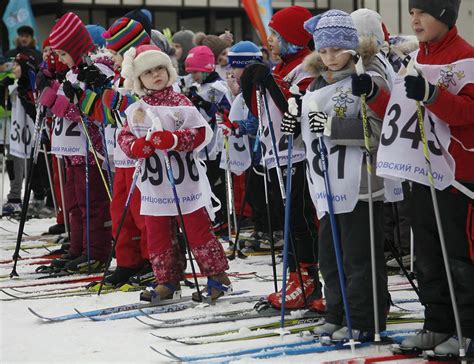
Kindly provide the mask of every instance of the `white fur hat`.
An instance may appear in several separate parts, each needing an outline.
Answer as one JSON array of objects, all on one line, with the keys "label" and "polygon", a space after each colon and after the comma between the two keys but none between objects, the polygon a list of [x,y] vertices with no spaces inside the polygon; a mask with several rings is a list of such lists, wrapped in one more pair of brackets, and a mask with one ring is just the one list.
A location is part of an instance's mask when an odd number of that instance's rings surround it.
[{"label": "white fur hat", "polygon": [[385,38],[382,26],[382,18],[380,14],[370,9],[362,8],[355,11],[350,14],[358,32],[358,36],[361,37],[365,36],[368,37],[375,37],[378,45],[380,47],[384,44]]},{"label": "white fur hat", "polygon": [[131,47],[126,53],[125,51],[121,74],[125,78],[124,87],[133,90],[138,96],[144,96],[146,93],[140,80],[139,77],[145,71],[158,66],[163,66],[167,69],[169,80],[166,86],[171,86],[177,79],[177,73],[175,69],[172,65],[171,60],[168,56],[157,47],[153,45],[142,45],[137,48]]}]

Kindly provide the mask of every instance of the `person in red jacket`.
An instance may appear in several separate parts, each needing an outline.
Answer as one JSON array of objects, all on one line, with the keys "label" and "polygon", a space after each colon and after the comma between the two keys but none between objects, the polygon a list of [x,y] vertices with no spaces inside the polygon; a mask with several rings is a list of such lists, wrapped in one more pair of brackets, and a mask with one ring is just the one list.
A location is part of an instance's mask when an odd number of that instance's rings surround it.
[{"label": "person in red jacket", "polygon": [[[450,138],[448,151],[455,163],[454,177],[457,183],[457,188],[450,186],[443,190],[436,190],[439,207],[463,334],[467,339],[463,345],[468,353],[474,353],[474,235],[473,199],[469,197],[474,189],[474,153],[474,120],[472,116],[474,112],[474,48],[459,35],[455,26],[461,0],[409,0],[412,27],[420,43],[420,50],[416,55],[417,69],[421,70],[418,76],[406,75],[404,82],[405,94],[408,99],[421,102],[426,111],[449,127],[449,131],[444,133]],[[444,356],[459,354],[454,317],[442,255],[439,236],[429,187],[415,182],[412,193],[412,224],[415,240],[416,268],[422,303],[426,305],[424,329],[415,336],[405,339],[400,346],[403,350],[434,350],[435,354]],[[383,115],[389,99],[388,93],[372,89],[369,82],[366,95],[375,94],[369,103],[376,104]],[[435,125],[437,142],[443,141],[442,128]],[[361,84],[369,80],[364,76],[355,81]]]},{"label": "person in red jacket", "polygon": [[[286,300],[286,309],[303,308],[307,304],[316,310],[323,310],[324,306],[321,299],[321,288],[318,277],[318,261],[317,230],[315,224],[315,212],[310,198],[305,171],[305,153],[301,146],[296,141],[292,151],[292,191],[287,193],[286,201],[291,200],[291,222],[290,226],[292,243],[289,244],[289,267],[290,275],[287,283]],[[302,66],[303,59],[312,52],[308,46],[311,39],[310,34],[304,29],[303,23],[313,16],[307,9],[299,6],[291,6],[274,14],[269,23],[271,32],[268,40],[271,52],[275,58],[279,58],[281,62],[276,65],[272,72],[274,79],[287,99],[293,96],[290,91],[291,86],[296,85],[300,93],[304,92],[314,77],[304,70]],[[282,113],[270,99],[270,95],[266,95],[269,102],[269,113],[271,117],[274,131],[279,162],[278,167],[275,162],[272,139],[269,132],[270,127],[264,106],[262,110],[262,120],[260,120],[264,130],[260,136],[260,140],[263,146],[263,156],[270,175],[270,187],[272,191],[271,195],[275,200],[272,205],[280,220],[275,225],[281,224],[284,219],[284,210],[277,172],[277,168],[281,168],[284,181],[287,173],[287,137],[281,129],[283,117]],[[275,307],[280,308],[282,301],[281,292],[275,292],[268,296],[269,302]],[[254,85],[248,85],[247,77],[242,77],[242,84],[244,92]],[[258,115],[256,108],[252,106],[253,115]],[[297,270],[298,264],[301,272],[301,282]],[[260,82],[255,79],[251,84]]]}]

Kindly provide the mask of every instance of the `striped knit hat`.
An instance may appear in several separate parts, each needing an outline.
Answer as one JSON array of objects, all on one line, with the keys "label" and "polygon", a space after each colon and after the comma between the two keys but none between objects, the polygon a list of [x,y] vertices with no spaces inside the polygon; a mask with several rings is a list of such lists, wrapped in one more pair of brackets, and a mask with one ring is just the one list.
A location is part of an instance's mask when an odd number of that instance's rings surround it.
[{"label": "striped knit hat", "polygon": [[140,23],[134,20],[123,17],[113,23],[103,35],[106,41],[106,48],[113,50],[122,55],[130,48],[150,43],[150,38]]},{"label": "striped knit hat", "polygon": [[81,61],[81,57],[94,49],[94,44],[88,32],[80,18],[75,14],[70,12],[63,15],[57,22],[52,29],[49,36],[49,40],[51,47],[55,50],[62,50],[68,53],[74,61],[77,66]]}]

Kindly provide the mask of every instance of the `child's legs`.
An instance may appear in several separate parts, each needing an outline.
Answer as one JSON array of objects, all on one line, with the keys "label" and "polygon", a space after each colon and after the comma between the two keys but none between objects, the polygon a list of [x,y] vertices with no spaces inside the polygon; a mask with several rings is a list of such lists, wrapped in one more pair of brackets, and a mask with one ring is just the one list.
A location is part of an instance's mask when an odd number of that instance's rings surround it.
[{"label": "child's legs", "polygon": [[[185,229],[190,247],[199,266],[201,273],[208,276],[215,275],[224,272],[229,268],[226,256],[222,245],[213,233],[211,221],[205,208],[201,208],[191,213],[183,215]],[[175,217],[179,220],[179,217]]]},{"label": "child's legs", "polygon": [[165,216],[144,216],[144,220],[146,225],[148,248],[150,256],[150,260],[157,282],[162,284],[167,283],[178,284],[184,277],[185,261],[175,239],[176,225],[173,217]]},{"label": "child's legs", "polygon": [[81,210],[79,207],[78,200],[76,193],[75,182],[76,177],[74,172],[76,167],[72,166],[69,166],[65,169],[66,173],[66,182],[64,188],[66,209],[69,215],[70,231],[70,247],[69,252],[74,256],[79,256],[83,254],[83,218]]},{"label": "child's legs", "polygon": [[9,177],[10,181],[10,190],[7,196],[8,201],[12,201],[11,200],[20,202],[22,199],[22,188],[24,175],[25,165],[25,160],[9,154],[6,164]]},{"label": "child's legs", "polygon": [[[141,258],[140,246],[138,239],[141,233],[136,226],[133,217],[130,204],[122,224],[116,247],[116,252],[117,266],[127,268],[141,268],[143,261]],[[110,205],[113,237],[117,239],[117,232],[125,209],[125,205],[130,188],[131,180],[128,179],[127,169],[121,168],[116,168],[114,179],[113,194],[113,198]]]},{"label": "child's legs", "polygon": [[84,164],[79,166],[74,166],[76,196],[78,197],[78,203],[81,210],[83,221],[83,248],[84,254],[87,254],[87,222],[86,218],[89,213],[89,224],[90,250],[91,258],[103,262],[107,260],[111,247],[111,242],[112,238],[111,231],[111,225],[109,207],[109,202],[104,185],[96,165],[89,165],[89,211],[87,211],[86,204],[86,191],[85,168]]}]

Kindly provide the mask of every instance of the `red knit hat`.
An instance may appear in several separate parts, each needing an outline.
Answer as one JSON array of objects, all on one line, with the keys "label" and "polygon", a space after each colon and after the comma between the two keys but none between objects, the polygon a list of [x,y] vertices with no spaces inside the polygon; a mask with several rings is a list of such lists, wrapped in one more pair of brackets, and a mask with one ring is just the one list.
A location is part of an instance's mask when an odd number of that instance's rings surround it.
[{"label": "red knit hat", "polygon": [[198,46],[193,48],[189,51],[188,55],[185,60],[185,68],[188,73],[192,71],[199,71],[211,73],[215,70],[215,59],[214,55],[212,51],[209,47],[205,46]]},{"label": "red knit hat", "polygon": [[312,37],[303,27],[304,22],[312,17],[311,12],[306,8],[299,6],[291,6],[275,13],[272,17],[268,25],[277,32],[288,42],[298,46],[307,46]]},{"label": "red knit hat", "polygon": [[49,37],[47,38],[43,41],[42,48],[43,49],[47,47],[50,47],[50,44]]},{"label": "red knit hat", "polygon": [[81,57],[94,49],[94,44],[88,32],[80,18],[75,13],[70,12],[65,14],[59,19],[50,32],[49,39],[51,47],[56,50],[62,50],[68,53],[74,61],[77,66],[81,61]]},{"label": "red knit hat", "polygon": [[114,22],[103,35],[106,41],[106,48],[113,50],[123,55],[126,51],[132,47],[138,47],[138,46],[150,43],[150,38],[140,23],[131,19],[123,17]]}]

